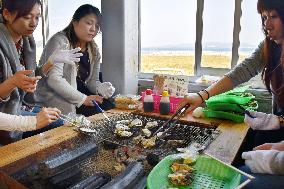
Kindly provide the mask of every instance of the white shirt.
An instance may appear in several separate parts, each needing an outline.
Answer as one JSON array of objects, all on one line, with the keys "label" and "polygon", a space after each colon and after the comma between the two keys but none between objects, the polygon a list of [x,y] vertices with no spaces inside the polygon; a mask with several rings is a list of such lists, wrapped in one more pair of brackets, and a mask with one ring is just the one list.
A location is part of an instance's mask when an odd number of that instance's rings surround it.
[{"label": "white shirt", "polygon": [[0,112],[0,130],[11,131],[28,131],[35,130],[36,128],[37,121],[36,116],[22,116],[12,115]]}]

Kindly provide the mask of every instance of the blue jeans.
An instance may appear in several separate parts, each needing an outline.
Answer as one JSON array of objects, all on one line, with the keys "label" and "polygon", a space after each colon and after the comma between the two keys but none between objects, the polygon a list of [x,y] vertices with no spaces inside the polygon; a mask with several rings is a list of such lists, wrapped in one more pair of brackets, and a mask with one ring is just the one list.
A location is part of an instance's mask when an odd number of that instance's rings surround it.
[{"label": "blue jeans", "polygon": [[[284,175],[279,175],[261,174],[257,174],[251,173],[250,169],[246,166],[243,166],[239,169],[245,172],[254,176],[255,178],[249,184],[244,187],[244,189],[284,189]],[[244,182],[248,178],[243,176],[241,180],[241,182]]]},{"label": "blue jeans", "polygon": [[[45,127],[34,131],[28,131],[24,132],[22,138],[27,138],[31,136],[36,135],[40,133],[44,132],[48,130],[56,128],[63,125],[64,123],[65,122],[61,119],[58,119],[58,120],[52,123],[51,123]],[[41,111],[41,107],[37,107],[37,106],[33,108],[32,112],[30,112],[22,110],[21,113],[22,116],[35,116]]]}]

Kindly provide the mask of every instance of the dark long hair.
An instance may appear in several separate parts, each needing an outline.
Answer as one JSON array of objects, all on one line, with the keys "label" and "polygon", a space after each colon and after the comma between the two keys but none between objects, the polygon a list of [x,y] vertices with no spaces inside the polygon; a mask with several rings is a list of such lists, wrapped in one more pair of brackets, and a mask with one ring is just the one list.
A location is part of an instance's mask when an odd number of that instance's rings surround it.
[{"label": "dark long hair", "polygon": [[0,12],[0,14],[2,14],[4,9],[6,9],[11,13],[17,13],[17,15],[15,19],[16,20],[21,17],[29,14],[32,9],[36,3],[37,4],[42,5],[40,0],[2,0],[2,6]]},{"label": "dark long hair", "polygon": [[99,9],[96,7],[89,4],[83,4],[85,5],[81,5],[75,12],[70,23],[69,24],[63,31],[66,35],[73,48],[75,48],[77,43],[79,40],[77,36],[76,35],[73,24],[75,21],[79,22],[81,18],[85,16],[90,14],[94,14],[97,16],[98,22],[99,32],[101,32],[101,21],[102,17]]},{"label": "dark long hair", "polygon": [[[264,18],[262,18],[262,28],[264,33],[266,37],[264,42],[264,46],[263,55],[265,61],[265,65],[263,70],[262,73],[262,79],[268,91],[271,93],[276,90],[281,88],[282,83],[283,75],[282,69],[280,69],[282,65],[281,64],[280,58],[284,51],[281,47],[281,46],[277,44],[273,41],[269,39],[267,35],[268,33],[265,28]],[[260,14],[264,11],[272,11],[272,10],[276,11],[283,25],[282,31],[284,32],[284,0],[258,0],[257,7],[258,13]],[[279,97],[275,99],[278,104],[282,104],[282,108],[284,108],[284,97]],[[283,94],[284,92],[284,86],[280,93],[279,93],[275,95]]]}]

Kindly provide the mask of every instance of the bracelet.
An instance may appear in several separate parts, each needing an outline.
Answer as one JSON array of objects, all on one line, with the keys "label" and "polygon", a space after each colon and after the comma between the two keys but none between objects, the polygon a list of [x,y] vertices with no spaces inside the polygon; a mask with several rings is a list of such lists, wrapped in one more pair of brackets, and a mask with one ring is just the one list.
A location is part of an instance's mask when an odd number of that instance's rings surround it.
[{"label": "bracelet", "polygon": [[282,116],[278,116],[279,120],[280,126],[284,126],[284,118]]},{"label": "bracelet", "polygon": [[4,100],[1,96],[0,99],[0,103],[4,102],[8,102],[10,100],[10,96],[6,97]]},{"label": "bracelet", "polygon": [[202,96],[199,92],[195,93],[202,99],[202,104],[204,102],[204,98]]},{"label": "bracelet", "polygon": [[209,92],[205,89],[201,91],[204,91],[208,96],[207,101],[210,97],[210,96]]}]

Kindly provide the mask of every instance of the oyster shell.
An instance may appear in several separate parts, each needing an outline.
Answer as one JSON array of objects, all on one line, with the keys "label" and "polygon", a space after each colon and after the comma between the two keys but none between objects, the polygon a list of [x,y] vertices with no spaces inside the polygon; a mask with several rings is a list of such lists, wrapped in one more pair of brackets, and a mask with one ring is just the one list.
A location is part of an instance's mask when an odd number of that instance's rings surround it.
[{"label": "oyster shell", "polygon": [[153,122],[148,122],[145,127],[147,129],[149,129],[154,128],[158,126],[158,122],[156,121],[151,121]]},{"label": "oyster shell", "polygon": [[123,124],[119,124],[121,123],[117,124],[116,124],[115,128],[117,129],[115,130],[127,130],[131,129],[127,126]]},{"label": "oyster shell", "polygon": [[146,137],[150,137],[152,133],[151,132],[149,129],[142,129],[143,136],[144,134]]},{"label": "oyster shell", "polygon": [[144,124],[143,123],[140,119],[137,118],[132,121],[131,122],[129,126],[130,127],[140,127]]}]

